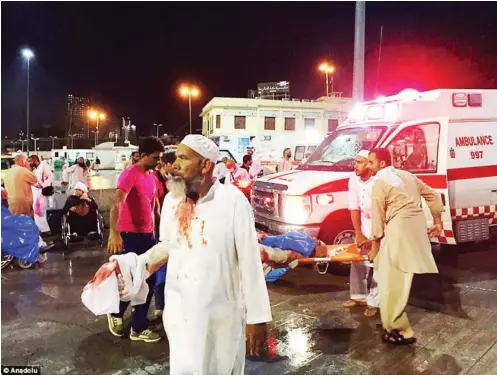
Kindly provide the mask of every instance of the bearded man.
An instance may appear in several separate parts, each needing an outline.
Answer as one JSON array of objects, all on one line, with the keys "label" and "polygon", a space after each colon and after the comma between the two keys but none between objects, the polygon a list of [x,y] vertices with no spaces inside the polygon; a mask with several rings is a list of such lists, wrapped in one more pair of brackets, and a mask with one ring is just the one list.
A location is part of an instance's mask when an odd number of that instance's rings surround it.
[{"label": "bearded man", "polygon": [[210,375],[243,375],[247,343],[249,355],[259,355],[266,336],[266,323],[272,320],[268,294],[264,277],[252,210],[246,198],[236,187],[213,182],[213,171],[220,151],[213,141],[200,135],[188,135],[178,147],[168,194],[163,203],[160,228],[160,243],[147,252],[147,261],[152,270],[157,260],[169,255],[165,294],[165,305],[163,320],[170,347],[170,371],[172,375],[187,374]]}]

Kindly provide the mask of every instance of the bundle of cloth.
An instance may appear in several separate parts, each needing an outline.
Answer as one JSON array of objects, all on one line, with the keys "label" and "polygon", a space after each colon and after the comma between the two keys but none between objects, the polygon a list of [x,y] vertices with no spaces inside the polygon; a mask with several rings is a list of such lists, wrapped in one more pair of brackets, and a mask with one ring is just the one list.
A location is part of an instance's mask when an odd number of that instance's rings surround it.
[{"label": "bundle of cloth", "polygon": [[37,260],[39,255],[41,238],[39,236],[39,230],[33,219],[25,215],[12,215],[3,201],[1,207],[1,247],[2,253],[11,255],[20,260],[31,263],[35,263]]},{"label": "bundle of cloth", "polygon": [[[145,302],[148,291],[146,280],[150,275],[158,271],[167,261],[167,252],[151,252],[140,255],[132,253],[111,256],[108,262],[101,266],[94,276],[86,285],[81,296],[83,304],[96,315],[102,315],[119,312],[119,301],[131,301],[131,305],[139,305]],[[259,240],[262,264],[267,282],[273,282],[298,265],[298,259],[307,258],[314,252],[318,242],[308,235],[302,232],[289,232],[282,235],[269,236],[260,234]]]}]

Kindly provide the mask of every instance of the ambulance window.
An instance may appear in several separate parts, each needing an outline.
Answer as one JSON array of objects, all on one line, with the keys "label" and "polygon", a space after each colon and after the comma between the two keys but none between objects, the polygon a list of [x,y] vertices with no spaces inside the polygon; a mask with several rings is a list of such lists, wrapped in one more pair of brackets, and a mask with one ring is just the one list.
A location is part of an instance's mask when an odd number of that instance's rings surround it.
[{"label": "ambulance window", "polygon": [[308,146],[307,151],[309,153],[315,152],[313,151],[315,150],[317,146],[313,145],[314,146]]},{"label": "ambulance window", "polygon": [[437,172],[438,153],[439,131],[440,126],[437,122],[430,124],[426,124],[409,127],[404,129],[399,133],[388,147],[392,156],[393,164],[395,168],[407,170],[411,172],[418,173]]},{"label": "ambulance window", "polygon": [[305,150],[305,146],[296,146],[295,151],[294,160],[296,161],[300,161],[304,158]]}]

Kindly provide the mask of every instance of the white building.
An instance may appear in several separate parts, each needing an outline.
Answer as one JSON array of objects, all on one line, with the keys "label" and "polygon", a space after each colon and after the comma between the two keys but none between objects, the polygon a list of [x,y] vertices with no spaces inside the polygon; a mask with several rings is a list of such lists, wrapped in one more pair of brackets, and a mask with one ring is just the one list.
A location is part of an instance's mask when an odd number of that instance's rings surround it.
[{"label": "white building", "polygon": [[202,132],[204,136],[211,137],[226,135],[259,135],[263,134],[272,135],[293,132],[302,132],[309,129],[313,129],[325,134],[335,129],[339,122],[345,118],[353,99],[337,96],[327,98],[323,97],[316,100],[296,99],[285,99],[279,100],[240,98],[230,98],[214,97],[202,110],[203,123]]},{"label": "white building", "polygon": [[334,130],[341,120],[345,120],[352,101],[350,98],[344,98],[336,93],[333,97],[321,98],[316,100],[294,99],[284,99],[278,100],[253,98],[228,98],[214,97],[202,110],[203,124],[202,133],[216,142],[221,150],[221,156],[226,156],[240,163],[249,145],[254,147],[262,162],[264,174],[272,173],[285,148],[290,148],[292,152],[292,162],[298,166],[306,156],[315,149],[328,133]]}]

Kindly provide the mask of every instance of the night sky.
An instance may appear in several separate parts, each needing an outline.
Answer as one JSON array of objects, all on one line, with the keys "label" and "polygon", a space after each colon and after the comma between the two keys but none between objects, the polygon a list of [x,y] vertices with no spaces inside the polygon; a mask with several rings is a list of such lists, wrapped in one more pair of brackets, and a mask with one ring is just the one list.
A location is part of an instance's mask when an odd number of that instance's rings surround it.
[{"label": "night sky", "polygon": [[[93,97],[110,115],[131,117],[140,134],[152,134],[152,122],[162,122],[169,133],[187,131],[188,104],[177,96],[177,86],[187,80],[200,86],[203,96],[194,103],[194,118],[213,96],[246,97],[248,89],[255,88],[258,82],[290,80],[292,97],[314,98],[324,94],[324,80],[316,66],[325,58],[337,67],[335,90],[350,95],[352,79],[354,20],[355,3],[323,2],[254,2],[182,3],[160,2],[96,2],[64,3],[2,2],[1,7],[2,131],[5,136],[15,134],[25,126],[26,68],[19,54],[21,46],[30,46],[37,55],[31,66],[31,127],[36,128],[43,124],[64,127],[64,98],[69,92]],[[366,8],[366,96],[392,94],[406,87],[429,89],[444,87],[493,88],[497,87],[497,7],[495,3],[459,2],[387,2],[368,2]],[[384,28],[379,81],[377,78],[379,37],[381,24]]]}]

